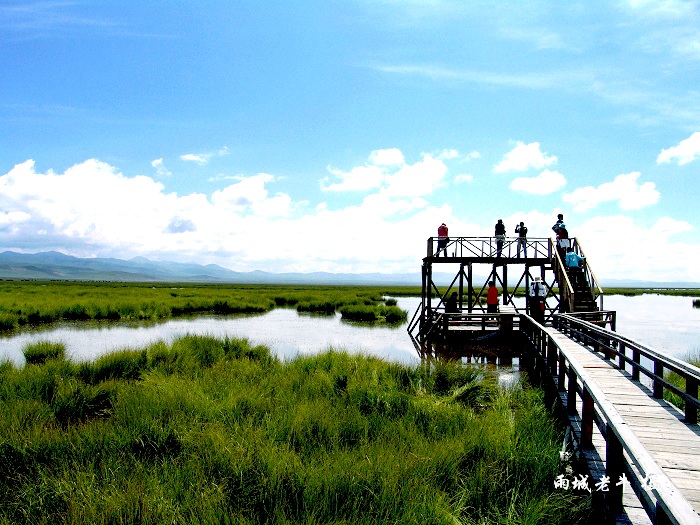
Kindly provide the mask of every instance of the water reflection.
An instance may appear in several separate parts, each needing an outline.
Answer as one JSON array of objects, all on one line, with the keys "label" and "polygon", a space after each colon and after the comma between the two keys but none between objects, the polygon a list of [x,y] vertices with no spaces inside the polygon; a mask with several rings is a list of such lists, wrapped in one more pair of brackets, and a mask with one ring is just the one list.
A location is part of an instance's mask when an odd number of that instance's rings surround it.
[{"label": "water reflection", "polygon": [[[292,309],[279,308],[265,314],[236,316],[201,316],[185,319],[175,319],[160,323],[65,323],[23,332],[7,337],[0,337],[0,361],[9,359],[20,366],[24,361],[22,350],[26,345],[42,340],[48,340],[65,343],[68,357],[76,361],[90,360],[113,351],[126,348],[141,348],[160,340],[170,343],[183,335],[206,335],[216,337],[246,338],[253,343],[268,346],[274,354],[285,360],[300,354],[314,354],[331,348],[356,353],[363,353],[402,363],[417,363],[419,358],[403,324],[396,326],[379,325],[375,326],[342,321],[339,314],[328,316],[301,314]],[[400,298],[397,305],[412,314],[420,302],[420,298]]]},{"label": "water reflection", "polygon": [[[9,359],[20,366],[24,361],[22,350],[26,345],[41,340],[61,341],[65,344],[68,355],[75,361],[90,360],[109,352],[126,348],[142,348],[159,340],[169,343],[186,334],[239,338],[247,338],[253,343],[267,346],[280,358],[287,359],[300,354],[313,354],[332,348],[377,356],[388,360],[406,363],[418,363],[418,355],[406,331],[406,325],[394,326],[371,326],[341,321],[339,315],[328,316],[302,315],[291,309],[276,309],[266,314],[239,316],[203,316],[185,319],[181,318],[160,323],[67,323],[28,330],[9,336],[0,336],[0,361]],[[617,311],[617,332],[661,351],[680,358],[700,348],[700,309],[692,307],[692,298],[653,295],[633,296],[610,296],[605,298],[604,309]],[[409,319],[420,303],[420,298],[397,298],[399,308],[409,311]]]}]

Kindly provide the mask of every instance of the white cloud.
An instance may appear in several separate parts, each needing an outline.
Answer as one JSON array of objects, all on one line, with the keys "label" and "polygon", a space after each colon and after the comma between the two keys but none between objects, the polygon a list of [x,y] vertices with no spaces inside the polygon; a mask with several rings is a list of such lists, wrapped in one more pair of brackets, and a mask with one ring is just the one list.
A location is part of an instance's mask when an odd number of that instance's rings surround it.
[{"label": "white cloud", "polygon": [[461,174],[457,175],[454,179],[456,183],[466,183],[473,182],[474,177],[470,174],[464,173],[466,174]]},{"label": "white cloud", "polygon": [[[682,235],[694,230],[693,226],[686,222],[673,219],[669,217],[661,217],[649,225],[643,225],[624,215],[597,216],[577,225],[567,220],[570,235],[574,235],[579,239],[593,271],[599,279],[635,279],[661,281],[696,281],[698,277],[694,262],[700,258],[700,245],[688,241],[696,236]],[[671,258],[667,254],[675,254]]]},{"label": "white cloud", "polygon": [[161,178],[166,178],[172,176],[172,172],[165,167],[163,160],[163,158],[159,158],[152,161],[150,165],[156,169],[156,175]]},{"label": "white cloud", "polygon": [[505,154],[503,158],[493,169],[494,173],[502,173],[512,171],[524,171],[530,168],[540,169],[551,165],[557,163],[557,157],[546,154],[541,151],[539,142],[535,142],[528,144],[518,141],[515,147],[509,152]]},{"label": "white cloud", "polygon": [[447,172],[447,167],[442,160],[434,158],[430,155],[424,155],[423,160],[411,165],[406,165],[402,167],[395,173],[387,175],[385,179],[387,183],[385,189],[387,195],[407,197],[417,197],[427,195],[431,193],[438,187],[442,185],[445,176]]},{"label": "white cloud", "polygon": [[185,154],[180,156],[180,160],[195,162],[201,165],[204,165],[208,163],[208,158],[203,155],[191,154]]},{"label": "white cloud", "polygon": [[325,191],[362,191],[377,188],[381,186],[384,171],[381,167],[374,165],[368,166],[361,166],[353,168],[350,172],[345,172],[333,168],[329,166],[328,171],[333,175],[341,179],[341,182],[325,185],[329,181],[328,177],[323,178],[321,188]]},{"label": "white cloud", "polygon": [[537,177],[517,177],[511,181],[510,186],[512,190],[530,194],[543,195],[554,193],[566,185],[566,178],[560,172],[549,170],[543,170]]},{"label": "white cloud", "polygon": [[636,210],[657,203],[661,194],[656,190],[654,182],[647,182],[640,185],[638,181],[640,172],[633,172],[619,175],[611,182],[604,183],[596,187],[590,186],[579,188],[563,196],[563,200],[573,204],[574,211],[584,211],[592,209],[603,203],[618,201],[619,207],[624,210]]},{"label": "white cloud", "polygon": [[442,160],[450,160],[461,157],[457,149],[443,149],[442,152],[437,155],[437,159],[438,158]]},{"label": "white cloud", "polygon": [[[209,196],[199,193],[180,195],[166,192],[163,184],[145,176],[127,177],[108,164],[92,159],[73,166],[63,173],[38,173],[32,160],[16,166],[0,178],[0,201],[4,205],[0,217],[0,244],[7,249],[36,251],[56,249],[79,256],[112,256],[122,258],[144,255],[162,259],[216,263],[238,270],[265,269],[275,271],[338,271],[369,272],[381,267],[383,271],[413,271],[419,263],[425,240],[433,231],[427,225],[450,216],[448,210],[431,206],[419,193],[430,191],[442,173],[442,162],[427,155],[421,162],[391,171],[383,189],[378,190],[358,204],[331,211],[323,202],[313,206],[305,201],[296,202],[286,193],[269,191],[278,178],[266,173],[249,176],[238,176],[233,183]],[[398,192],[397,188],[405,184],[410,191]],[[314,252],[313,263],[309,258],[310,251]]]},{"label": "white cloud", "polygon": [[180,158],[181,160],[190,162],[194,162],[200,165],[204,165],[208,164],[212,157],[220,157],[229,155],[230,151],[228,147],[225,146],[214,152],[202,153],[196,154],[192,153],[181,155]]},{"label": "white cloud", "polygon": [[341,181],[332,184],[327,176],[321,180],[321,189],[325,191],[361,191],[378,189],[382,192],[394,197],[420,197],[431,193],[442,184],[448,169],[443,160],[424,153],[423,159],[415,164],[405,164],[404,156],[399,149],[374,150],[369,158],[369,164],[352,168],[348,173],[329,167],[329,172]]},{"label": "white cloud", "polygon": [[402,165],[406,162],[403,153],[398,148],[388,148],[390,149],[373,150],[370,155],[370,162],[376,166],[395,166]]},{"label": "white cloud", "polygon": [[662,150],[657,159],[657,164],[667,163],[677,159],[678,165],[685,165],[695,160],[700,157],[700,132],[694,132],[691,136],[683,140],[676,146]]}]

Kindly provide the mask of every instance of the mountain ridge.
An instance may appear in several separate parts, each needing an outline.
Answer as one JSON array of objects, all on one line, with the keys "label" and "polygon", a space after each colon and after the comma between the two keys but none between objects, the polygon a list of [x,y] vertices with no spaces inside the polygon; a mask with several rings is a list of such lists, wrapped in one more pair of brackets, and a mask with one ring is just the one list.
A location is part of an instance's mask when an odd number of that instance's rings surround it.
[{"label": "mountain ridge", "polygon": [[[234,271],[216,264],[206,264],[154,261],[142,256],[126,260],[115,258],[81,258],[55,251],[40,252],[29,254],[11,251],[0,252],[0,280],[65,280],[88,281],[143,282],[172,282],[254,284],[298,284],[391,285],[421,286],[421,272],[394,274],[370,273],[342,273],[320,272],[302,273],[298,272],[276,273],[257,270],[246,272]],[[604,287],[636,288],[700,288],[700,283],[683,281],[665,282],[654,281],[609,279],[601,281]],[[435,282],[441,285],[449,284],[453,280],[454,274],[434,272],[433,277]]]}]

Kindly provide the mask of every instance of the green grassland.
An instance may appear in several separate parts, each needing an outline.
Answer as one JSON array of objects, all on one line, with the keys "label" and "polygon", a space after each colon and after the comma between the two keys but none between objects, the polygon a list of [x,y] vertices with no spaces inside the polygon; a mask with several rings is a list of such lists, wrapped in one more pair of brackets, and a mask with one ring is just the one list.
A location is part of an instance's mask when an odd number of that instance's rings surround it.
[{"label": "green grassland", "polygon": [[263,313],[277,307],[291,307],[304,312],[333,313],[338,309],[346,319],[395,323],[405,321],[407,313],[393,305],[384,304],[384,295],[406,294],[411,288],[335,286],[171,284],[97,282],[93,283],[60,281],[3,281],[0,285],[0,330],[11,330],[21,325],[65,321],[110,320],[156,320],[185,315],[208,313],[214,314]]},{"label": "green grassland", "polygon": [[590,497],[554,488],[553,481],[561,470],[559,451],[562,435],[544,407],[540,391],[522,385],[500,388],[493,374],[455,364],[410,367],[373,358],[332,351],[281,363],[264,347],[252,347],[247,341],[187,336],[169,345],[157,343],[143,349],[119,351],[86,364],[65,361],[60,344],[42,343],[27,348],[27,364],[19,369],[10,363],[0,364],[0,523],[53,524],[95,523],[242,524],[283,523],[328,524],[566,524],[585,523],[590,511]]},{"label": "green grassland", "polygon": [[[408,313],[391,304],[384,303],[383,297],[421,296],[421,287],[406,286],[243,285],[224,284],[134,283],[52,281],[1,281],[0,286],[0,331],[9,330],[28,324],[48,323],[58,321],[117,320],[159,320],[180,316],[206,313],[213,314],[264,313],[276,307],[290,307],[302,312],[325,314],[339,312],[343,318],[350,320],[396,323],[404,321]],[[667,295],[700,296],[699,289],[629,289],[606,289],[606,294],[640,295],[646,293],[659,293]],[[515,294],[522,296],[526,292],[520,287]]]}]

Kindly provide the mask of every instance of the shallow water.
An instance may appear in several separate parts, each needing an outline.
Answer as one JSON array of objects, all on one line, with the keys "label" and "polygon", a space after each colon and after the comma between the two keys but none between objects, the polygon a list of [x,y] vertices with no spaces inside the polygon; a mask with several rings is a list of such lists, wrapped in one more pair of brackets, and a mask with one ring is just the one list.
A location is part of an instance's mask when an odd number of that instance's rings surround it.
[{"label": "shallow water", "polygon": [[[159,340],[169,343],[186,334],[207,335],[218,337],[246,338],[253,343],[268,346],[274,354],[286,360],[299,354],[313,354],[332,348],[377,356],[388,360],[406,363],[414,363],[420,360],[406,330],[406,324],[395,326],[370,326],[341,320],[340,315],[326,316],[299,314],[295,310],[280,308],[261,315],[231,316],[202,316],[184,319],[180,318],[160,323],[64,323],[36,329],[28,329],[12,335],[0,337],[0,361],[9,359],[19,365],[24,363],[22,349],[28,344],[43,340],[64,342],[69,358],[77,361],[90,360],[109,352],[125,348],[142,348]],[[605,297],[604,309],[617,311],[617,331],[654,349],[682,358],[700,349],[700,309],[692,308],[692,298],[654,295]],[[420,302],[420,298],[398,298],[398,306],[408,311],[410,319]]]}]

